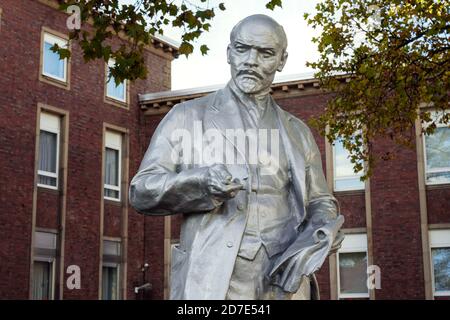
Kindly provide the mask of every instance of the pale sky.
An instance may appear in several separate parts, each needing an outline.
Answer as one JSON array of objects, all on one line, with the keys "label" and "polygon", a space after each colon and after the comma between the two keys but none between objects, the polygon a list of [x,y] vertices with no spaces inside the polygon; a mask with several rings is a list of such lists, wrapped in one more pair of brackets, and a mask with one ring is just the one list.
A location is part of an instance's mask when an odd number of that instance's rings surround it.
[{"label": "pale sky", "polygon": [[[226,49],[229,42],[229,35],[234,25],[247,16],[254,14],[267,14],[276,20],[283,26],[288,38],[288,50],[289,56],[283,72],[277,74],[275,78],[307,73],[313,73],[311,69],[306,67],[306,61],[315,61],[318,57],[317,47],[310,39],[319,32],[307,25],[303,17],[304,12],[312,13],[318,0],[283,0],[283,8],[276,7],[274,11],[264,8],[268,0],[209,0],[203,4],[198,0],[184,0],[190,3],[202,6],[217,7],[219,3],[224,2],[226,7],[226,11],[215,10],[216,15],[211,22],[211,29],[202,35],[195,45],[194,53],[187,58],[183,55],[172,62],[172,90],[193,88],[227,83],[230,77],[230,72],[226,57]],[[179,43],[181,43],[181,33],[178,29],[166,27],[163,34]],[[202,56],[199,49],[201,44],[207,44],[210,49],[207,55]],[[136,0],[121,0],[121,3],[135,3]],[[182,0],[174,0],[178,4]]]},{"label": "pale sky", "polygon": [[[215,5],[224,1],[227,11],[216,10],[216,15],[211,23],[210,31],[203,34],[197,43],[195,51],[187,59],[184,55],[172,61],[172,90],[191,88],[226,83],[230,77],[230,73],[226,58],[226,49],[229,42],[229,35],[234,25],[242,19],[249,15],[262,13],[271,16],[283,26],[288,38],[288,50],[289,56],[285,67],[282,73],[278,73],[276,77],[312,72],[310,68],[306,68],[306,61],[312,61],[318,58],[317,47],[310,39],[318,32],[307,25],[303,17],[303,12],[313,12],[317,0],[302,1],[298,0],[283,0],[283,8],[278,7],[273,11],[265,9],[266,0],[247,0],[243,1],[233,0],[210,0],[209,5]],[[165,30],[165,35],[176,41],[180,42],[180,32],[175,30]],[[210,50],[206,56],[202,56],[198,48],[202,44],[207,44]]]}]

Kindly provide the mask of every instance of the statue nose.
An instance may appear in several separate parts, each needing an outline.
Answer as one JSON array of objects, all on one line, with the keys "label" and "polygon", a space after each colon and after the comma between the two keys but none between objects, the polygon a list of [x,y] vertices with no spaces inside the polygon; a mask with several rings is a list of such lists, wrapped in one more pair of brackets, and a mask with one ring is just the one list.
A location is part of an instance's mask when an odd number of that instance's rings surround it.
[{"label": "statue nose", "polygon": [[249,67],[256,67],[259,65],[258,62],[258,55],[257,50],[253,49],[251,49],[244,64]]}]

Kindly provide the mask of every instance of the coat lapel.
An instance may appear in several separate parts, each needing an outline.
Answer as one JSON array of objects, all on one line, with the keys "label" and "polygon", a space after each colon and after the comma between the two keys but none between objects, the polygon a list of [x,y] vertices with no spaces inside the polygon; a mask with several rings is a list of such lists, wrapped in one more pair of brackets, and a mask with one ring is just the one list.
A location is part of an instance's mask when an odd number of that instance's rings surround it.
[{"label": "coat lapel", "polygon": [[238,104],[233,98],[233,94],[229,88],[225,86],[225,88],[216,92],[211,104],[206,107],[203,124],[203,128],[204,132],[210,129],[219,131],[225,139],[226,143],[226,148],[230,147],[238,151],[237,155],[243,157],[245,162],[245,150],[240,150],[236,144],[235,139],[231,139],[227,134],[227,130],[245,130]]}]

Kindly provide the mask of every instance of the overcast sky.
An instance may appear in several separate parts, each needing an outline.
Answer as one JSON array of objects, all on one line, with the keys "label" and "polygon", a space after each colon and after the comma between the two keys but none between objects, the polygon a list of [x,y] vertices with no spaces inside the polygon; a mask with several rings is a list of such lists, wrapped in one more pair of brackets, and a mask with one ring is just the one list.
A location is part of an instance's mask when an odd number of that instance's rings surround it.
[{"label": "overcast sky", "polygon": [[[229,67],[226,60],[226,48],[229,42],[230,31],[237,22],[249,15],[262,13],[271,16],[283,26],[288,38],[288,50],[289,56],[285,67],[282,73],[278,73],[278,76],[283,76],[302,73],[313,72],[305,66],[306,61],[312,61],[318,57],[316,45],[310,42],[316,31],[307,25],[303,17],[303,12],[313,12],[317,0],[302,1],[298,0],[283,0],[283,8],[278,7],[273,11],[265,9],[266,0],[248,0],[244,1],[230,0],[210,0],[209,5],[216,5],[221,2],[225,2],[226,11],[217,10],[209,32],[203,34],[198,41],[195,52],[187,58],[183,55],[172,62],[172,86],[173,90],[213,85],[227,82],[230,77]],[[166,30],[165,35],[180,42],[180,32],[175,30]],[[207,56],[202,56],[198,49],[201,44],[207,44],[210,49]]]}]

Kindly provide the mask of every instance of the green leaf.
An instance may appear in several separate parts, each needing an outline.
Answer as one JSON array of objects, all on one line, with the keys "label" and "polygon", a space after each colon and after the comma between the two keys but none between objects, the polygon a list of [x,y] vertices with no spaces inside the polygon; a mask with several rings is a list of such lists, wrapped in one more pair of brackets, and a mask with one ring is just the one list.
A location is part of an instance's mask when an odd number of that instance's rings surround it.
[{"label": "green leaf", "polygon": [[278,6],[281,8],[282,6],[282,0],[273,0],[269,1],[266,5],[266,8],[271,9],[269,10],[274,10],[275,7]]},{"label": "green leaf", "polygon": [[200,49],[202,54],[202,55],[206,55],[209,50],[208,46],[206,45],[201,45]]}]

